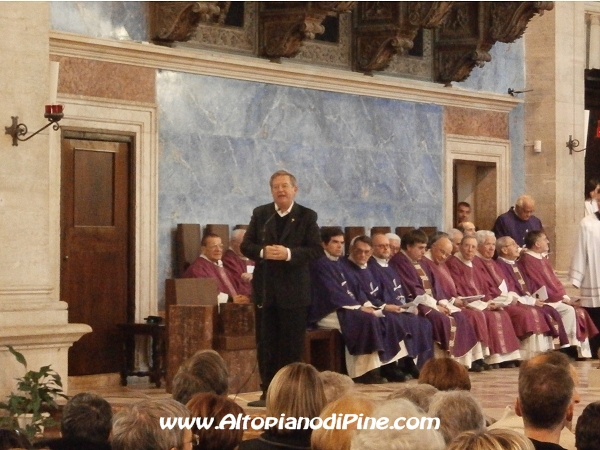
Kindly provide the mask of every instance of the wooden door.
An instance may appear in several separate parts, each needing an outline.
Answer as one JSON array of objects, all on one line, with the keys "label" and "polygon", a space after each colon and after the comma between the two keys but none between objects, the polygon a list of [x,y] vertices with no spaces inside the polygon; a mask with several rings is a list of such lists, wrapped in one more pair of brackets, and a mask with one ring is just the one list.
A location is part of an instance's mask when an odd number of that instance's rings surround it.
[{"label": "wooden door", "polygon": [[69,322],[89,324],[94,330],[77,341],[69,351],[69,375],[84,375],[116,372],[120,371],[122,350],[116,324],[127,322],[130,306],[132,274],[130,207],[130,143],[126,142],[63,138],[62,146],[61,225],[61,300],[68,302]]}]

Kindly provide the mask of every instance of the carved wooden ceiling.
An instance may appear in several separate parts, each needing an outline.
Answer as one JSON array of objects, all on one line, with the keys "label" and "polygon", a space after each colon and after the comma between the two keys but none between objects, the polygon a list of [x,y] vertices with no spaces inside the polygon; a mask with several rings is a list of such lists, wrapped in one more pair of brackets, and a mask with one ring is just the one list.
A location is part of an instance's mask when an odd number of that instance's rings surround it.
[{"label": "carved wooden ceiling", "polygon": [[[394,58],[406,57],[413,47],[417,34],[424,29],[433,30],[433,57],[432,80],[445,84],[466,79],[474,67],[483,65],[491,60],[489,52],[495,42],[511,43],[522,36],[530,20],[537,14],[542,15],[544,11],[553,9],[554,3],[549,1],[525,2],[463,2],[442,1],[404,2],[354,2],[301,1],[297,2],[257,2],[257,13],[249,16],[254,23],[245,24],[246,29],[254,27],[257,44],[252,47],[254,55],[271,59],[294,58],[300,51],[305,43],[330,33],[333,21],[329,20],[343,14],[352,14],[351,40],[351,69],[363,73],[386,70]],[[200,27],[227,27],[236,21],[243,23],[243,17],[234,17],[247,4],[255,2],[164,2],[150,2],[151,16],[151,35],[154,42],[169,45],[186,42],[204,35],[198,32]]]}]

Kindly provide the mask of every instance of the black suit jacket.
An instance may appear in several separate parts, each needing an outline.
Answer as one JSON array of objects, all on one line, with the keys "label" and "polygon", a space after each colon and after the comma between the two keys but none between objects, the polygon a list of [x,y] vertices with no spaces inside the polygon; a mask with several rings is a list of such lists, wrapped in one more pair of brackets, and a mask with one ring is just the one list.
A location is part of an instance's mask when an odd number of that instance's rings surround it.
[{"label": "black suit jacket", "polygon": [[[286,225],[280,237],[277,237],[275,216],[276,212],[274,202],[255,208],[248,229],[245,234],[241,247],[242,254],[257,262],[252,282],[255,301],[258,305],[274,305],[284,308],[304,307],[310,305],[310,280],[308,266],[309,261],[318,257],[322,254],[322,250],[316,212],[310,209],[294,203]],[[260,256],[261,250],[267,245],[283,245],[291,250],[291,261],[264,260]]]}]

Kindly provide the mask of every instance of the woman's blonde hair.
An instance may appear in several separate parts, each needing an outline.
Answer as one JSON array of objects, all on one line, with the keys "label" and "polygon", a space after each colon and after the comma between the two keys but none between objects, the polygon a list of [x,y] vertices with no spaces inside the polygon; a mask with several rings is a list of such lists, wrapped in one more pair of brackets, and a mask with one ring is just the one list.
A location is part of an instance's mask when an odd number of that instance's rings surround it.
[{"label": "woman's blonde hair", "polygon": [[[283,413],[287,417],[299,418],[303,417],[309,419],[319,416],[326,402],[323,385],[318,372],[312,365],[298,362],[287,365],[278,371],[271,382],[266,395],[266,417],[280,417]],[[279,434],[290,430],[278,430]]]},{"label": "woman's blonde hair", "polygon": [[[350,448],[352,437],[356,428],[356,423],[348,425],[347,429],[336,428],[330,429],[326,429],[325,427],[317,428],[311,433],[311,450],[349,450]],[[320,418],[324,420],[338,414],[352,414],[370,416],[375,408],[375,403],[366,397],[358,395],[346,395],[326,405],[320,414]]]},{"label": "woman's blonde hair", "polygon": [[459,435],[447,446],[446,450],[462,450],[466,449],[471,450],[535,450],[533,444],[528,438],[521,434],[511,430],[505,429],[491,429],[493,430],[475,431],[470,431],[464,432]]}]

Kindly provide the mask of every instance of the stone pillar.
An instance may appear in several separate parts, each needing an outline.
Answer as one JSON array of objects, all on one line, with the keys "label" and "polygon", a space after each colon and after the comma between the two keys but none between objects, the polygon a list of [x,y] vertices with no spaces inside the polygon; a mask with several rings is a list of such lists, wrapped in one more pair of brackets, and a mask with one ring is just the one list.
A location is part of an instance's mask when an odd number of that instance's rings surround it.
[{"label": "stone pillar", "polygon": [[543,141],[543,151],[539,155],[528,149],[525,153],[526,191],[536,199],[536,215],[542,220],[551,241],[552,260],[557,270],[568,270],[572,250],[576,237],[579,222],[583,215],[584,153],[569,154],[566,143],[570,134],[584,144],[584,92],[585,40],[585,4],[580,2],[555,2],[554,9],[531,21],[525,34],[526,73],[527,87],[534,90],[525,96],[526,141],[531,142],[539,139]]},{"label": "stone pillar", "polygon": [[591,68],[600,69],[600,14],[588,14],[589,37],[588,62],[587,68]]},{"label": "stone pillar", "polygon": [[[15,147],[10,136],[2,134],[0,141],[0,327],[0,399],[14,387],[14,378],[23,374],[23,369],[6,349],[5,345],[12,345],[26,356],[29,368],[36,369],[42,365],[51,364],[67,384],[67,352],[72,343],[92,329],[85,324],[68,324],[67,304],[59,301],[59,261],[52,249],[54,240],[60,239],[58,224],[54,211],[59,210],[59,199],[51,198],[49,186],[50,173],[57,162],[49,149],[49,133],[57,133],[50,128],[26,142],[21,142]],[[0,27],[3,31],[3,38],[0,43],[0,52],[3,56],[3,62],[0,66],[0,102],[2,106],[1,125],[11,125],[11,116],[19,116],[19,122],[27,125],[31,133],[46,124],[43,114],[49,91],[49,4],[41,2],[13,2],[4,4],[0,18]]]}]

